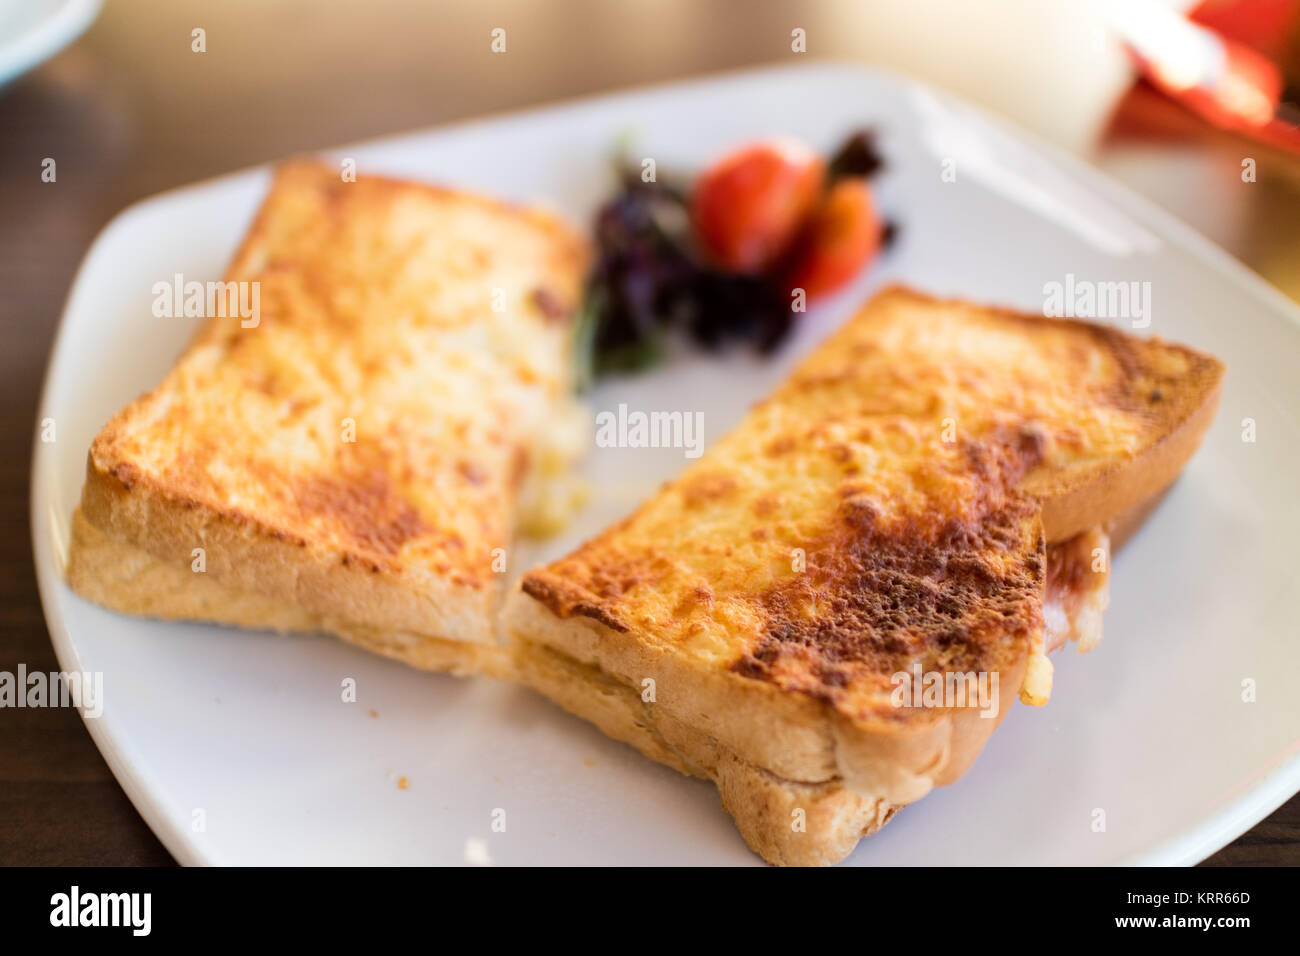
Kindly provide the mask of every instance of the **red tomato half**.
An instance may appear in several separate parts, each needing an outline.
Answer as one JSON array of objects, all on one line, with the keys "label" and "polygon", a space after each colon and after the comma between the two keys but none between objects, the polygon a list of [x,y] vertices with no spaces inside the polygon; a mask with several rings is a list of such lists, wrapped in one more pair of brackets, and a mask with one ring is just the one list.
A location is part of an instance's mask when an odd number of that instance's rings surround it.
[{"label": "red tomato half", "polygon": [[826,163],[808,147],[794,140],[773,140],[741,148],[714,164],[697,179],[690,201],[690,213],[694,232],[699,242],[717,265],[733,271],[755,273],[764,271],[787,252],[819,200],[825,179]]}]

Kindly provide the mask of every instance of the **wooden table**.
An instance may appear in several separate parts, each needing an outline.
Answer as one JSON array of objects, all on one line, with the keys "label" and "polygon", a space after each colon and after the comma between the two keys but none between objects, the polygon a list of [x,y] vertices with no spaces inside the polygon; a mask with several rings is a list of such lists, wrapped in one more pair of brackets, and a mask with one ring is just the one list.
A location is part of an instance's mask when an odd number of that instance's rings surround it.
[{"label": "wooden table", "polygon": [[[115,0],[84,39],[0,95],[0,442],[0,501],[5,524],[0,542],[0,670],[57,670],[37,594],[27,520],[30,452],[40,384],[58,320],[74,271],[98,230],[127,204],[155,192],[282,156],[489,112],[786,58],[791,21],[816,37],[835,37],[830,53],[852,54],[854,40],[835,30],[834,10],[772,3],[737,5],[726,0],[671,0],[640,6],[585,0],[565,5],[566,17],[556,17],[554,4],[534,2],[405,3],[389,0],[335,7],[327,17],[307,3],[231,0],[203,5],[167,0]],[[0,864],[169,864],[171,858],[125,798],[74,711],[55,709],[0,710]],[[1195,218],[1202,209],[1176,209],[1257,269],[1267,272],[1270,261],[1291,266],[1300,236],[1300,192],[1295,177],[1278,177],[1250,194],[1258,215],[1233,218],[1223,235]],[[1212,859],[1211,863],[1300,863],[1300,799],[1295,799]],[[1168,181],[1127,140],[1099,153],[1099,164],[1124,178]],[[1238,162],[1239,148],[1203,144],[1170,151],[1174,163]],[[509,54],[494,58],[487,50],[490,29],[508,25]],[[57,182],[42,183],[40,167],[47,156],[57,161]],[[1297,273],[1278,272],[1273,281],[1297,295]],[[206,29],[206,53],[191,52],[191,30]]]}]

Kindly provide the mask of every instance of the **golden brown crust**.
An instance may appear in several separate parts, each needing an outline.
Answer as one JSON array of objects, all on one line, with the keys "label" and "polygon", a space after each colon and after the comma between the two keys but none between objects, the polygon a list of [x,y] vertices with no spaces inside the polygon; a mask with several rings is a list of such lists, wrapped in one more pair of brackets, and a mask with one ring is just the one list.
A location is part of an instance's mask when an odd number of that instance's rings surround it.
[{"label": "golden brown crust", "polygon": [[115,539],[184,569],[202,548],[210,578],[219,585],[299,606],[314,618],[391,631],[491,644],[500,579],[493,553],[509,545],[516,518],[516,498],[536,459],[533,446],[553,410],[570,401],[570,320],[580,292],[585,253],[582,241],[558,220],[538,212],[434,187],[366,176],[349,183],[328,167],[297,161],[284,165],[227,273],[227,281],[253,283],[260,292],[260,314],[250,327],[237,315],[207,319],[165,382],[114,417],[91,445],[82,505],[85,518]]}]

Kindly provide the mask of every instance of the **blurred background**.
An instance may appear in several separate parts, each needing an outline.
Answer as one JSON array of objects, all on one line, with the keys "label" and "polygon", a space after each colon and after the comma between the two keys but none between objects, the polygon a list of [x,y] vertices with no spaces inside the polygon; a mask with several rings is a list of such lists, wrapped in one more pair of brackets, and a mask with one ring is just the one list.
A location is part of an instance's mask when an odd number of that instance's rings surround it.
[{"label": "blurred background", "polygon": [[[25,244],[31,249],[50,230],[68,247],[78,226],[85,238],[124,204],[158,190],[292,153],[548,101],[792,58],[791,29],[807,31],[807,58],[849,58],[904,73],[955,92],[1078,154],[1171,210],[1295,297],[1300,289],[1300,150],[1289,152],[1213,123],[1138,77],[1157,72],[1134,61],[1133,37],[1165,49],[1164,73],[1197,71],[1195,45],[1159,19],[1133,15],[1142,8],[1186,10],[1224,36],[1261,50],[1295,91],[1300,64],[1296,0],[808,0],[366,0],[110,0],[82,39],[9,89],[0,100],[0,208],[7,224],[21,219]],[[8,20],[84,0],[0,0],[0,48]],[[50,202],[31,173],[45,156],[59,156],[63,205]],[[1258,159],[1257,189],[1229,189],[1247,156]],[[492,56],[487,39],[493,26],[508,27],[509,55]],[[206,53],[191,52],[191,30],[206,32]]]},{"label": "blurred background", "polygon": [[[702,0],[107,0],[0,0],[0,199],[0,441],[0,493],[6,530],[0,556],[0,668],[55,668],[35,588],[26,523],[28,456],[41,378],[68,286],[93,237],[123,207],[152,193],[287,155],[556,100],[803,57],[846,59],[896,71],[948,90],[1077,155],[1169,210],[1292,297],[1300,300],[1300,137],[1293,124],[1300,98],[1300,0]],[[165,862],[169,857],[131,809],[72,710],[23,710],[0,740],[0,859],[37,863]],[[1216,862],[1267,860],[1268,846],[1297,840],[1297,800],[1215,857]],[[490,54],[490,30],[508,29],[508,55]],[[57,157],[57,189],[40,180],[45,157]],[[806,53],[791,50],[795,29],[805,31]],[[203,30],[205,52],[193,52],[195,30]],[[1242,184],[1247,159],[1255,181]]]}]

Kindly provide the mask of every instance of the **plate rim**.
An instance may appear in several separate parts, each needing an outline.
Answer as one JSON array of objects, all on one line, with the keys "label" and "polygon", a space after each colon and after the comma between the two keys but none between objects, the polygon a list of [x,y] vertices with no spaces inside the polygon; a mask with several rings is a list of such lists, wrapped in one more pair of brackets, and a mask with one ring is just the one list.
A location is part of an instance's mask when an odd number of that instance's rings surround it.
[{"label": "plate rim", "polygon": [[[1300,327],[1300,307],[1243,263],[1171,213],[1089,165],[1085,160],[1002,118],[953,95],[894,72],[847,59],[825,58],[802,64],[780,64],[704,73],[664,83],[649,83],[488,114],[318,149],[312,155],[325,155],[361,147],[379,147],[422,135],[450,132],[597,105],[642,94],[682,94],[701,86],[783,74],[824,72],[891,84],[903,91],[918,91],[968,112],[989,127],[1052,161],[1061,173],[1123,210],[1124,215],[1152,229],[1164,241],[1176,245],[1212,268],[1234,288],[1249,292],[1256,300]],[[51,475],[56,466],[53,448],[40,440],[40,423],[50,402],[54,369],[61,364],[70,309],[93,261],[97,260],[123,222],[180,194],[270,172],[275,159],[151,194],[124,207],[99,230],[80,262],[66,296],[44,372],[36,414],[29,484],[29,514],[35,571],[44,618],[61,670],[82,671],[80,657],[63,615],[56,589],[66,586],[54,548],[48,519]],[[1200,862],[1251,828],[1300,790],[1300,743],[1297,739],[1288,757],[1219,810],[1190,828],[1149,849],[1119,859],[1115,866],[1186,866]],[[216,865],[217,861],[170,819],[160,801],[125,756],[107,713],[82,721],[121,788],[167,850],[182,865]],[[96,8],[100,0],[86,0]]]}]

